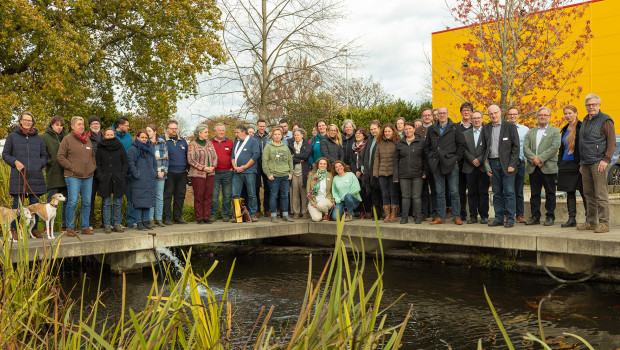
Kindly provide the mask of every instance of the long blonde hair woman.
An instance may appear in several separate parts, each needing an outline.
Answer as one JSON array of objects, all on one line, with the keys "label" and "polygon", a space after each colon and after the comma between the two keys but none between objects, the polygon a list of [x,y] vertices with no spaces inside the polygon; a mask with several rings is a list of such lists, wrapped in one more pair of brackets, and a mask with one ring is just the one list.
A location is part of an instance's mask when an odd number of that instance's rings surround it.
[{"label": "long blonde hair woman", "polygon": [[336,124],[330,124],[327,128],[327,136],[322,140],[320,148],[322,157],[326,157],[332,163],[338,160],[344,160],[344,151],[342,145],[342,140],[340,131]]}]

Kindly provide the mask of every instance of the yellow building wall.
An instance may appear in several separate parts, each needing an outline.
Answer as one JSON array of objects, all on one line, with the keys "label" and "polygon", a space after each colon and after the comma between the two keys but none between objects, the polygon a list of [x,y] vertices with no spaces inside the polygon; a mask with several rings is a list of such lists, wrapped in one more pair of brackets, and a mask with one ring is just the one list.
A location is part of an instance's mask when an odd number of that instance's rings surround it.
[{"label": "yellow building wall", "polygon": [[[620,134],[620,0],[602,0],[586,2],[587,9],[581,21],[590,20],[593,37],[585,46],[586,58],[583,62],[584,68],[576,83],[583,88],[581,95],[577,97],[557,96],[561,102],[558,106],[573,104],[578,108],[580,120],[586,115],[585,104],[585,97],[590,93],[594,93],[600,96],[602,100],[601,110],[611,116],[615,121],[616,134]],[[466,42],[466,29],[455,29],[432,34],[432,58],[434,74],[433,79],[433,107],[447,106],[454,121],[460,119],[459,108],[462,101],[451,92],[446,89],[442,89],[442,83],[437,81],[437,74],[441,76],[450,75],[448,66],[458,67],[464,62],[463,53],[455,48],[455,44]],[[564,116],[560,106],[553,113],[552,119],[560,122]],[[486,110],[486,106],[479,105],[476,101],[471,101],[477,109]]]}]

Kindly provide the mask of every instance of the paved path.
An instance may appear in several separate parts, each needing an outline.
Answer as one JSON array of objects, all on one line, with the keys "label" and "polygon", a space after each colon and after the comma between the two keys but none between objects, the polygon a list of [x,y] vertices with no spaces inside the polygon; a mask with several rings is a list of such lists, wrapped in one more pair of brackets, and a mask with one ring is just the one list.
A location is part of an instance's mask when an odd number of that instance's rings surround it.
[{"label": "paved path", "polygon": [[[127,230],[123,233],[106,234],[99,230],[93,236],[81,236],[82,242],[74,237],[63,236],[53,241],[38,239],[29,241],[29,259],[33,259],[37,250],[37,255],[42,257],[44,249],[50,249],[52,243],[59,241],[58,257],[70,257],[147,250],[156,247],[190,246],[218,242],[225,242],[305,234],[334,235],[336,231],[336,222],[311,222],[306,219],[299,219],[292,223],[272,223],[263,217],[258,223],[244,223],[238,224],[218,222],[210,225],[189,224],[185,225],[174,225],[149,231]],[[559,223],[551,227],[516,225],[513,229],[476,224],[458,226],[451,224],[432,226],[425,222],[419,225],[394,223],[386,224],[381,221],[379,225],[383,240],[409,241],[444,244],[538,251],[557,253],[582,254],[596,256],[620,258],[620,226],[613,226],[610,233],[596,234],[591,231],[578,231],[574,228],[566,229],[561,228]],[[356,237],[377,238],[374,222],[369,220],[356,220],[345,224],[345,233]],[[20,254],[17,243],[13,243],[13,254],[15,258]]]}]

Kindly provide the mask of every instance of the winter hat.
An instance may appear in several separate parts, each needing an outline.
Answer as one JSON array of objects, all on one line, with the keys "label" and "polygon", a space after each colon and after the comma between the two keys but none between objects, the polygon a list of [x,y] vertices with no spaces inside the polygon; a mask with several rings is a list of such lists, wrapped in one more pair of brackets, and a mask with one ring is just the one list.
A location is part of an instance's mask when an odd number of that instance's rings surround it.
[{"label": "winter hat", "polygon": [[89,120],[89,122],[88,120],[89,125],[93,123],[94,122],[99,122],[101,125],[101,123],[100,119],[96,116],[92,116]]}]

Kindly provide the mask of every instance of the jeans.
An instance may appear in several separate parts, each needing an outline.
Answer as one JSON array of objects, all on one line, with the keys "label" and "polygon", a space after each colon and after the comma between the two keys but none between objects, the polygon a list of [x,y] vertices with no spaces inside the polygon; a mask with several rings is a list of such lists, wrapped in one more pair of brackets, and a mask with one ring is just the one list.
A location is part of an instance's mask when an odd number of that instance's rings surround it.
[{"label": "jeans", "polygon": [[149,220],[150,208],[136,208],[135,210],[137,222],[148,222]]},{"label": "jeans", "polygon": [[[451,205],[452,205],[452,212],[455,219],[460,217],[459,179],[459,169],[458,164],[455,164],[451,173],[447,174],[442,174],[440,165],[433,174],[435,180],[437,204],[437,211],[439,219],[446,220],[446,193],[449,192]],[[450,191],[446,191],[446,181]]]},{"label": "jeans", "polygon": [[491,180],[493,195],[493,204],[495,212],[495,222],[503,222],[503,216],[506,216],[506,223],[514,223],[515,219],[516,206],[515,183],[515,176],[506,176],[504,173],[499,159],[489,159],[492,172],[492,176]]},{"label": "jeans", "polygon": [[219,201],[220,191],[221,189],[222,201],[222,207],[221,216],[229,216],[231,209],[232,187],[233,172],[228,170],[215,171],[213,197],[211,209],[211,217],[216,218],[218,213],[219,205]]},{"label": "jeans", "polygon": [[65,181],[67,185],[68,193],[66,219],[68,224],[66,229],[74,229],[75,225],[75,213],[78,201],[78,198],[81,198],[80,218],[81,230],[87,229],[89,225],[90,207],[90,203],[92,192],[92,177],[84,179],[71,177],[65,177]]},{"label": "jeans", "polygon": [[163,198],[165,182],[165,179],[156,179],[156,191],[155,196],[156,194],[155,200],[156,200],[154,208],[150,208],[149,217],[152,220],[162,220],[163,208]]},{"label": "jeans", "polygon": [[516,205],[516,217],[524,216],[524,198],[523,194],[525,174],[525,161],[521,161],[517,167],[515,177],[515,183]]},{"label": "jeans", "polygon": [[122,197],[114,198],[114,199],[113,200],[111,196],[102,198],[102,219],[104,227],[111,226],[122,225],[122,214],[121,210],[122,204]]},{"label": "jeans", "polygon": [[[274,177],[274,179],[269,181],[270,196],[269,199],[269,205],[272,216],[276,215],[278,204],[280,208],[283,208],[283,215],[286,215],[288,213],[289,201],[289,196],[290,180],[288,180],[288,175],[280,177]],[[278,203],[278,194],[280,198],[280,202]]]},{"label": "jeans", "polygon": [[[18,209],[20,204],[24,207],[24,203],[20,203],[21,201],[22,195],[13,195],[13,198],[12,209]],[[29,200],[29,205],[35,204],[39,202],[38,198],[33,194],[28,194],[30,195],[26,195],[24,201],[27,199]],[[38,230],[38,219],[39,219],[38,215],[34,215],[35,224],[34,226],[34,230]],[[12,230],[16,230],[16,221],[11,222],[11,228]],[[19,220],[19,217],[17,217],[17,220]],[[1,223],[4,224],[4,222]]]},{"label": "jeans", "polygon": [[164,220],[170,220],[171,218],[175,221],[182,221],[182,215],[187,183],[187,173],[168,173],[164,186],[164,199],[163,214],[162,216]]},{"label": "jeans", "polygon": [[530,176],[531,197],[530,204],[532,217],[540,218],[541,216],[540,208],[541,204],[541,188],[544,186],[546,196],[545,197],[545,201],[546,217],[555,220],[554,212],[556,207],[556,178],[557,174],[544,174],[537,166],[534,171]]},{"label": "jeans", "polygon": [[[67,189],[66,187],[62,187],[60,188],[48,188],[47,197],[48,202],[49,202],[54,194],[58,193],[62,193],[65,198],[69,197],[68,196]],[[66,202],[63,202],[58,205],[62,205],[61,216],[61,228],[66,228],[67,226],[66,215],[66,206],[67,208]]]},{"label": "jeans", "polygon": [[136,211],[132,204],[131,195],[132,182],[134,181],[131,176],[126,176],[126,195],[125,193],[126,200],[126,221],[127,227],[132,227],[137,221],[136,215]]},{"label": "jeans", "polygon": [[345,212],[352,213],[360,205],[360,201],[351,194],[346,194],[343,199],[340,203],[336,203],[335,208],[332,213],[332,220],[337,221],[337,212],[341,219]]},{"label": "jeans", "polygon": [[403,178],[399,179],[399,182],[402,194],[402,210],[401,210],[403,217],[407,217],[409,214],[409,210],[411,206],[411,202],[413,201],[413,209],[414,217],[421,219],[422,205],[421,196],[424,179],[419,177],[417,178]]},{"label": "jeans", "polygon": [[[232,177],[232,191],[233,199],[239,199],[241,194],[244,184],[248,193],[248,197],[246,201],[247,207],[249,212],[252,217],[255,217],[257,212],[256,188],[255,184],[256,178],[256,173],[235,173]],[[288,199],[288,193],[287,196]]]},{"label": "jeans", "polygon": [[398,191],[397,187],[398,187],[397,183],[393,183],[393,176],[391,175],[389,176],[379,176],[379,182],[381,190],[382,200],[382,205],[398,205]]}]

